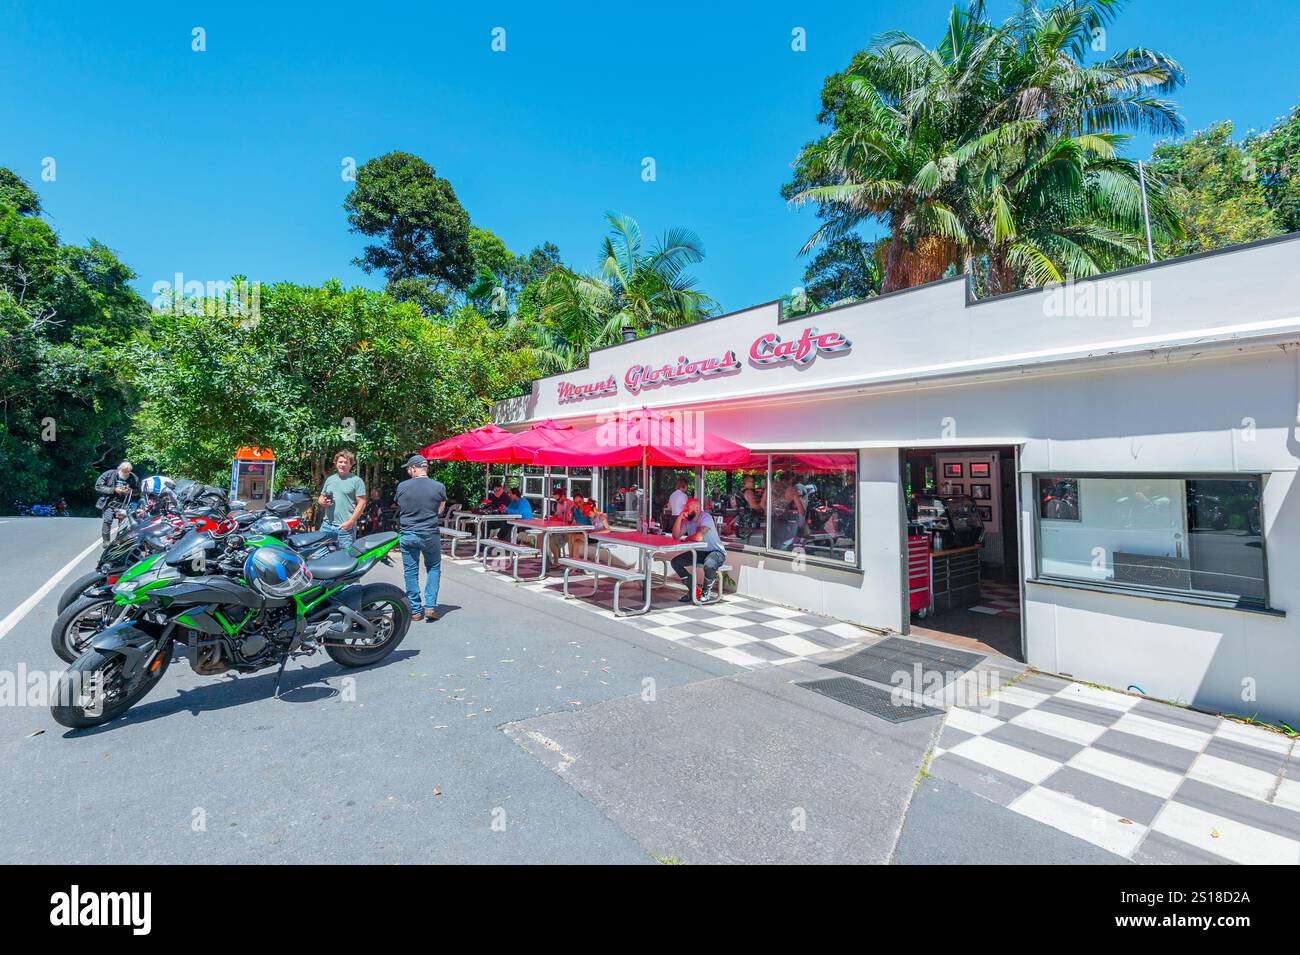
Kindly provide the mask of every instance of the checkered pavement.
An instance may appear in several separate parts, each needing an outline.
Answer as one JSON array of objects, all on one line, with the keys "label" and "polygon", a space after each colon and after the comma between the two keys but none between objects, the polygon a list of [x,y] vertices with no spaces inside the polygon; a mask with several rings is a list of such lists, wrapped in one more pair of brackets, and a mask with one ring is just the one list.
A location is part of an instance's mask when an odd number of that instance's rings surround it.
[{"label": "checkered pavement", "polygon": [[[571,579],[571,592],[579,596],[567,602],[678,645],[694,649],[732,664],[752,668],[786,664],[828,652],[856,649],[878,635],[849,624],[728,592],[722,599],[703,606],[678,602],[685,591],[679,584],[656,584],[652,589],[652,610],[643,616],[616,617],[613,612],[613,581],[602,577],[595,596],[590,598],[591,578],[574,575]],[[451,562],[536,593],[563,599],[561,580],[556,576],[516,584],[508,575],[485,569],[481,563],[468,558]],[[624,584],[619,603],[624,610],[639,607],[643,598],[640,584]],[[520,576],[534,576],[541,569],[538,560],[520,561]]]},{"label": "checkered pavement", "polygon": [[1194,863],[1300,863],[1300,743],[1271,731],[1174,706],[1035,673],[980,700],[982,705],[949,709],[929,772],[1027,816],[1136,862],[1179,864]]},{"label": "checkered pavement", "polygon": [[1019,593],[1016,586],[989,581],[980,581],[981,599],[980,603],[967,609],[971,612],[1017,618],[1021,615]]}]

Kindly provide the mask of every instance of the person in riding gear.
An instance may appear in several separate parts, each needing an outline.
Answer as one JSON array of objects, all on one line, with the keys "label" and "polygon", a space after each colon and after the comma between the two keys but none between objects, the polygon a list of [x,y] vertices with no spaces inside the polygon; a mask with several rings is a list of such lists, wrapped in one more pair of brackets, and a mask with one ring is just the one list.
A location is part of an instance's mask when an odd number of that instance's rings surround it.
[{"label": "person in riding gear", "polygon": [[110,534],[116,510],[126,506],[131,499],[138,494],[140,487],[139,478],[132,473],[132,464],[128,461],[122,461],[117,468],[107,470],[99,476],[94,489],[100,495],[96,503],[97,509],[101,510],[102,517],[101,536],[105,546],[110,542]]}]

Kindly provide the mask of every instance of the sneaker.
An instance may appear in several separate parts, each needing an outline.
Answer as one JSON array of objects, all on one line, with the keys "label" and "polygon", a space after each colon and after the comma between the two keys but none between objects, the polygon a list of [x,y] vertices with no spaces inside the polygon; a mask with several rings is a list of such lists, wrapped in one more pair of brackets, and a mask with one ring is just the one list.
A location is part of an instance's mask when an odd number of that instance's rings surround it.
[{"label": "sneaker", "polygon": [[678,602],[683,603],[690,603],[692,599],[692,595],[688,592],[678,599]]},{"label": "sneaker", "polygon": [[428,609],[424,611],[423,619],[428,622],[436,622],[440,617],[440,612],[436,609]]},{"label": "sneaker", "polygon": [[421,610],[417,610],[412,613],[411,618],[413,621],[417,621],[425,619],[425,612]]},{"label": "sneaker", "polygon": [[700,594],[700,600],[707,603],[712,597],[712,585],[710,584],[703,588]]}]

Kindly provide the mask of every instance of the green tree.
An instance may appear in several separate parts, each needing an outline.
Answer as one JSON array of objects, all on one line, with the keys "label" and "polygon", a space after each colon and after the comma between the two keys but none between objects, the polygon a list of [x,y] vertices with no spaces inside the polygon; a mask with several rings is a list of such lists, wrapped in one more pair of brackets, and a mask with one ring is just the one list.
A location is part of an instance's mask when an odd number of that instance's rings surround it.
[{"label": "green tree", "polygon": [[[795,204],[813,204],[824,222],[804,248],[848,236],[866,223],[883,223],[889,230],[881,284],[886,291],[970,271],[987,294],[1088,275],[1140,260],[1142,227],[1136,167],[1117,155],[1125,129],[1176,133],[1181,127],[1173,105],[1163,97],[1183,84],[1182,68],[1161,52],[1131,49],[1090,63],[1092,38],[1115,18],[1119,0],[1061,0],[1045,7],[1031,1],[1000,27],[990,22],[982,0],[974,0],[965,9],[952,8],[942,39],[932,47],[903,33],[886,33],[852,59],[849,69],[826,80],[821,117],[831,132],[803,148],[783,195]],[[1173,232],[1178,226],[1156,189],[1150,201],[1155,227]]]},{"label": "green tree", "polygon": [[804,272],[804,294],[811,308],[826,308],[837,304],[864,299],[880,293],[882,278],[880,254],[886,248],[879,243],[866,241],[856,235],[848,235],[828,244],[813,259]]},{"label": "green tree", "polygon": [[696,280],[687,273],[690,266],[702,261],[705,255],[701,239],[688,229],[670,228],[653,246],[647,246],[635,218],[610,212],[606,218],[612,228],[601,244],[599,271],[589,276],[561,267],[553,267],[537,290],[541,305],[533,328],[537,361],[548,371],[567,370],[585,364],[588,350],[617,342],[627,336],[640,336],[706,319],[716,311],[716,302],[695,288]]},{"label": "green tree", "polygon": [[366,162],[357,169],[355,186],[343,202],[352,232],[380,241],[367,246],[354,263],[368,273],[382,272],[388,280],[388,291],[396,300],[416,302],[428,315],[445,310],[454,291],[465,291],[474,280],[474,256],[470,238],[469,216],[459,202],[450,181],[437,176],[434,168],[417,156],[395,150]]},{"label": "green tree", "polygon": [[1276,216],[1282,231],[1287,233],[1300,231],[1300,106],[1296,106],[1267,132],[1247,139],[1244,149],[1255,164],[1254,169],[1261,183],[1266,201]]},{"label": "green tree", "polygon": [[73,505],[94,501],[93,483],[98,471],[118,461],[124,452],[130,394],[119,373],[121,347],[146,323],[147,303],[128,285],[134,274],[109,248],[93,240],[84,247],[63,244],[40,215],[41,202],[27,184],[10,170],[0,168],[0,458],[9,477],[8,499],[52,500],[65,495]]},{"label": "green tree", "polygon": [[386,479],[400,460],[426,444],[487,421],[491,400],[510,394],[536,374],[526,348],[494,329],[471,307],[454,308],[441,323],[429,323],[414,304],[396,302],[385,293],[345,288],[333,280],[317,288],[280,283],[261,290],[258,314],[232,314],[216,301],[193,302],[154,317],[151,334],[136,345],[132,363],[143,401],[133,423],[132,453],[153,457],[169,471],[215,482],[228,473],[231,454],[240,445],[270,446],[277,455],[279,480],[321,483],[333,452],[343,446],[356,452],[366,480]]},{"label": "green tree", "polygon": [[1221,122],[1180,142],[1157,145],[1149,172],[1168,184],[1167,200],[1184,225],[1185,234],[1180,237],[1166,237],[1158,249],[1161,258],[1206,251],[1276,235],[1283,231],[1277,215],[1270,206],[1264,180],[1259,175],[1255,158],[1232,139],[1232,122]]}]

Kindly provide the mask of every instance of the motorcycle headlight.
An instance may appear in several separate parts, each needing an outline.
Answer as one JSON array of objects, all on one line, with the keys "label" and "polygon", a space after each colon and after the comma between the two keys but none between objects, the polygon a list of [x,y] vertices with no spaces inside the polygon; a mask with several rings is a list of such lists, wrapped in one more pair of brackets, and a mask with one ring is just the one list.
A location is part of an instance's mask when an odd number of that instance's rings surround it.
[{"label": "motorcycle headlight", "polygon": [[140,581],[128,581],[130,582],[120,583],[114,587],[116,593],[123,594],[129,594],[135,591],[140,585]]}]

